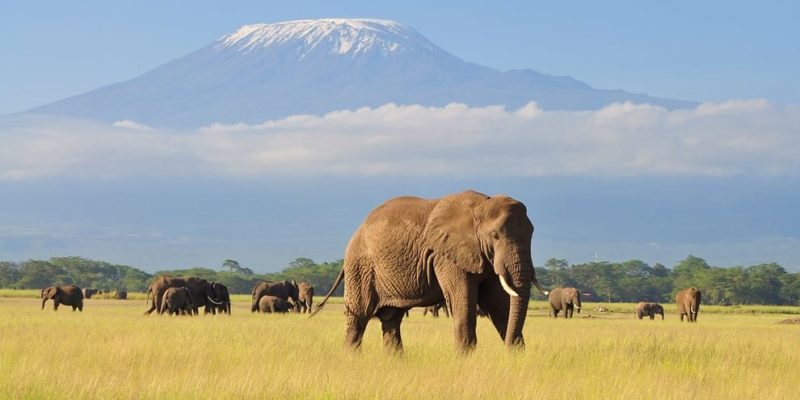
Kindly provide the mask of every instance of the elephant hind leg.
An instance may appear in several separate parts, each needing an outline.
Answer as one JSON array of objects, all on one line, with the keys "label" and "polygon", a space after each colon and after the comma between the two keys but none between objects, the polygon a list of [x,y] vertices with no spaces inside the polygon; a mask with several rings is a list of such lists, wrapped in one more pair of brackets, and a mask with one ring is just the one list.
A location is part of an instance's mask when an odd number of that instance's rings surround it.
[{"label": "elephant hind leg", "polygon": [[356,349],[360,348],[365,330],[369,319],[351,315],[347,315],[347,323],[345,344],[351,348]]},{"label": "elephant hind leg", "polygon": [[383,334],[383,341],[385,350],[392,352],[402,352],[403,348],[400,327],[405,310],[392,307],[384,307],[376,314],[381,321]]}]

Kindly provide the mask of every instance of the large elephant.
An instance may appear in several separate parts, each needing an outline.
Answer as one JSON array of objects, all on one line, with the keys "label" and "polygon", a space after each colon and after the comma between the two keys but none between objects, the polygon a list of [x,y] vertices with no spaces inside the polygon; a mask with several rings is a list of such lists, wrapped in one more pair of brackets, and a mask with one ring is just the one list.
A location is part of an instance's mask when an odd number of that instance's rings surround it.
[{"label": "large elephant", "polygon": [[161,310],[164,292],[169,288],[174,287],[185,287],[189,289],[193,306],[193,312],[197,315],[199,307],[205,307],[204,313],[210,312],[211,305],[219,305],[222,303],[214,298],[214,292],[209,282],[204,279],[193,277],[186,278],[166,276],[159,276],[153,280],[148,289],[146,302],[150,300],[150,296],[152,293],[152,301],[151,306],[144,314],[150,314],[154,311]]},{"label": "large elephant", "polygon": [[443,309],[446,316],[449,318],[450,314],[445,301],[441,302],[431,306],[425,307],[423,311],[423,316],[426,316],[430,312],[434,318],[439,318],[439,309]]},{"label": "large elephant", "polygon": [[82,312],[84,298],[81,288],[75,285],[62,285],[58,286],[51,286],[41,290],[42,307],[40,308],[44,309],[47,300],[53,300],[53,311],[57,311],[60,304],[71,306],[73,311],[77,310]]},{"label": "large elephant", "polygon": [[175,314],[192,316],[195,308],[192,301],[192,297],[189,289],[185,287],[171,287],[166,289],[163,296],[161,308],[159,310],[159,314],[167,312],[171,315]]},{"label": "large elephant", "polygon": [[664,310],[662,306],[657,303],[645,302],[639,302],[636,306],[635,310],[635,314],[637,318],[641,320],[644,316],[648,316],[652,320],[654,319],[656,314],[660,314],[664,321]]},{"label": "large elephant", "polygon": [[293,307],[292,303],[282,298],[268,295],[263,295],[259,300],[259,304],[258,304],[260,312],[265,313],[286,313],[290,311]]},{"label": "large elephant", "polygon": [[331,290],[315,312],[319,310],[343,280],[345,284],[344,304],[346,319],[346,343],[354,348],[359,348],[369,319],[379,317],[382,325],[384,348],[402,350],[400,326],[406,310],[413,307],[427,307],[446,300],[453,317],[457,348],[465,352],[476,346],[476,304],[488,313],[500,337],[508,347],[524,346],[523,330],[532,284],[544,293],[535,276],[531,256],[531,241],[534,228],[522,203],[506,196],[489,196],[473,191],[464,192],[432,200],[413,197],[399,197],[387,201],[372,211],[353,235],[346,249],[343,268]]},{"label": "large elephant", "polygon": [[311,312],[313,304],[314,288],[310,283],[306,282],[302,282],[298,284],[298,299],[299,301],[295,303],[296,311],[302,313]]},{"label": "large elephant", "polygon": [[550,308],[550,315],[555,318],[557,318],[560,311],[564,311],[564,318],[572,318],[575,309],[579,314],[582,306],[580,292],[577,288],[568,287],[566,288],[555,288],[550,292],[548,297]]},{"label": "large elephant", "polygon": [[259,308],[259,302],[260,298],[266,295],[277,297],[288,301],[289,299],[294,306],[299,300],[299,288],[297,283],[293,280],[285,280],[280,282],[266,281],[259,282],[253,289],[251,293],[252,297],[251,312],[256,312]]},{"label": "large elephant", "polygon": [[212,314],[216,314],[217,311],[230,315],[231,313],[231,303],[229,291],[226,285],[216,282],[211,283],[212,290],[216,299],[220,304],[211,304],[210,309],[211,307]]},{"label": "large elephant", "polygon": [[688,322],[696,322],[700,307],[701,301],[701,292],[698,288],[687,288],[680,291],[676,294],[676,303],[681,321],[683,320],[686,315]]}]

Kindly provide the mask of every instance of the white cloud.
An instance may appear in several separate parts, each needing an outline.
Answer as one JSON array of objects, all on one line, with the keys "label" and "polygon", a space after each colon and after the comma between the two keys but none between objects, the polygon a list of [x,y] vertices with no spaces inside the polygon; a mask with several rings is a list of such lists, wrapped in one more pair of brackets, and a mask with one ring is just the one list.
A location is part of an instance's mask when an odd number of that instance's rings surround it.
[{"label": "white cloud", "polygon": [[255,125],[237,124],[216,124],[190,132],[162,130],[129,120],[107,124],[69,119],[10,117],[0,121],[0,180],[14,180],[56,176],[104,177],[178,175],[286,176],[293,175],[552,175],[620,176],[635,175],[798,175],[800,163],[800,107],[777,109],[762,99],[704,104],[690,110],[669,110],[651,105],[615,104],[596,111],[543,111],[532,103],[513,111],[498,106],[472,107],[461,104],[436,107],[385,105],[380,107],[334,112],[322,116],[300,115]]}]

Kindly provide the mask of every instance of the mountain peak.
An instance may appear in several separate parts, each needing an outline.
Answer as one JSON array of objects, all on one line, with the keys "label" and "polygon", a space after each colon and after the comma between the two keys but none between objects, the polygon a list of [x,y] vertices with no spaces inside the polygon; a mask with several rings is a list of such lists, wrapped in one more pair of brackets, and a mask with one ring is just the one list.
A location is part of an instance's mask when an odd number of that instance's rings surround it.
[{"label": "mountain peak", "polygon": [[379,19],[356,19],[330,18],[328,19],[318,19],[298,20],[268,24],[252,24],[242,26],[237,30],[218,39],[215,48],[219,50],[232,49],[244,53],[249,53],[259,49],[270,48],[286,45],[296,47],[297,54],[301,57],[314,50],[323,50],[329,53],[353,55],[377,51],[386,55],[390,53],[421,47],[430,50],[438,50],[438,48],[411,28],[406,27],[395,21]]}]

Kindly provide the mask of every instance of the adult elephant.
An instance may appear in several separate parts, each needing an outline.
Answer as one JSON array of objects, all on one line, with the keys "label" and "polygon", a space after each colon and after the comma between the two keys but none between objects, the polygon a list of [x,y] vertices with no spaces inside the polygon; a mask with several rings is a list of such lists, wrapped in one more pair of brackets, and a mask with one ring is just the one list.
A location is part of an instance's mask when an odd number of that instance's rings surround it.
[{"label": "adult elephant", "polygon": [[446,316],[449,318],[450,314],[445,301],[441,302],[431,306],[425,307],[423,311],[423,316],[426,316],[429,311],[433,317],[438,318],[439,316],[439,309],[443,309]]},{"label": "adult elephant", "polygon": [[69,306],[71,306],[73,311],[77,310],[82,312],[84,296],[81,288],[75,285],[62,285],[58,286],[51,286],[41,290],[42,306],[43,310],[48,299],[53,301],[53,310],[57,312],[59,305],[63,304]]},{"label": "adult elephant", "polygon": [[557,318],[560,311],[564,311],[564,318],[572,318],[575,309],[579,314],[582,306],[580,292],[578,289],[571,287],[565,288],[554,288],[549,294],[548,299],[551,311],[550,314],[552,317]]},{"label": "adult elephant", "polygon": [[91,298],[94,294],[98,293],[98,290],[96,289],[89,288],[85,288],[81,290],[83,291],[82,292],[84,299],[91,299]]},{"label": "adult elephant", "polygon": [[214,294],[215,299],[222,304],[216,304],[212,303],[210,308],[213,315],[217,312],[224,313],[230,315],[231,313],[231,303],[229,291],[227,286],[223,284],[216,282],[211,283],[212,290]]},{"label": "adult elephant", "polygon": [[116,290],[114,294],[114,298],[120,300],[126,300],[128,294],[126,290]]},{"label": "adult elephant", "polygon": [[300,282],[298,285],[298,301],[295,305],[295,311],[302,313],[311,312],[313,304],[314,288],[310,283],[306,282]]},{"label": "adult elephant", "polygon": [[635,314],[637,318],[641,320],[644,316],[648,316],[652,321],[655,317],[659,313],[664,321],[664,310],[662,306],[657,303],[645,302],[639,302],[636,306],[635,310]]},{"label": "adult elephant", "polygon": [[251,312],[256,312],[259,308],[259,301],[262,297],[267,295],[277,297],[289,301],[289,299],[294,306],[299,300],[299,287],[295,280],[285,280],[280,282],[266,281],[259,282],[253,289],[251,292],[252,297]]},{"label": "adult elephant", "polygon": [[167,312],[171,315],[175,314],[180,315],[187,315],[192,316],[195,307],[192,302],[190,290],[186,287],[169,287],[164,293],[162,301],[162,305],[158,312],[161,314]]},{"label": "adult elephant", "polygon": [[431,200],[414,197],[400,197],[389,200],[372,211],[351,238],[345,253],[344,266],[331,290],[319,306],[323,305],[341,282],[345,282],[346,343],[355,349],[360,346],[368,321],[375,316],[381,320],[384,345],[387,349],[402,350],[400,327],[405,311],[413,307],[427,307],[446,300],[453,317],[457,347],[463,351],[472,350],[476,344],[476,304],[488,313],[501,339],[510,347],[524,347],[523,330],[532,284],[545,294],[535,277],[531,256],[531,241],[534,228],[522,203],[507,196],[489,196],[472,190]]},{"label": "adult elephant", "polygon": [[[174,287],[186,287],[190,293],[193,306],[193,313],[198,314],[198,307],[205,307],[204,313],[210,312],[211,305],[218,305],[222,303],[215,299],[211,284],[205,279],[193,277],[186,278],[167,276],[159,276],[153,280],[148,289],[146,301],[152,301],[150,307],[144,314],[150,314],[154,311],[161,310],[164,292],[169,288]],[[152,300],[149,299],[152,294]]]},{"label": "adult elephant", "polygon": [[691,287],[692,288],[687,288],[680,291],[676,294],[676,303],[681,321],[681,323],[686,315],[688,322],[696,322],[700,307],[701,301],[701,292],[699,289]]}]

